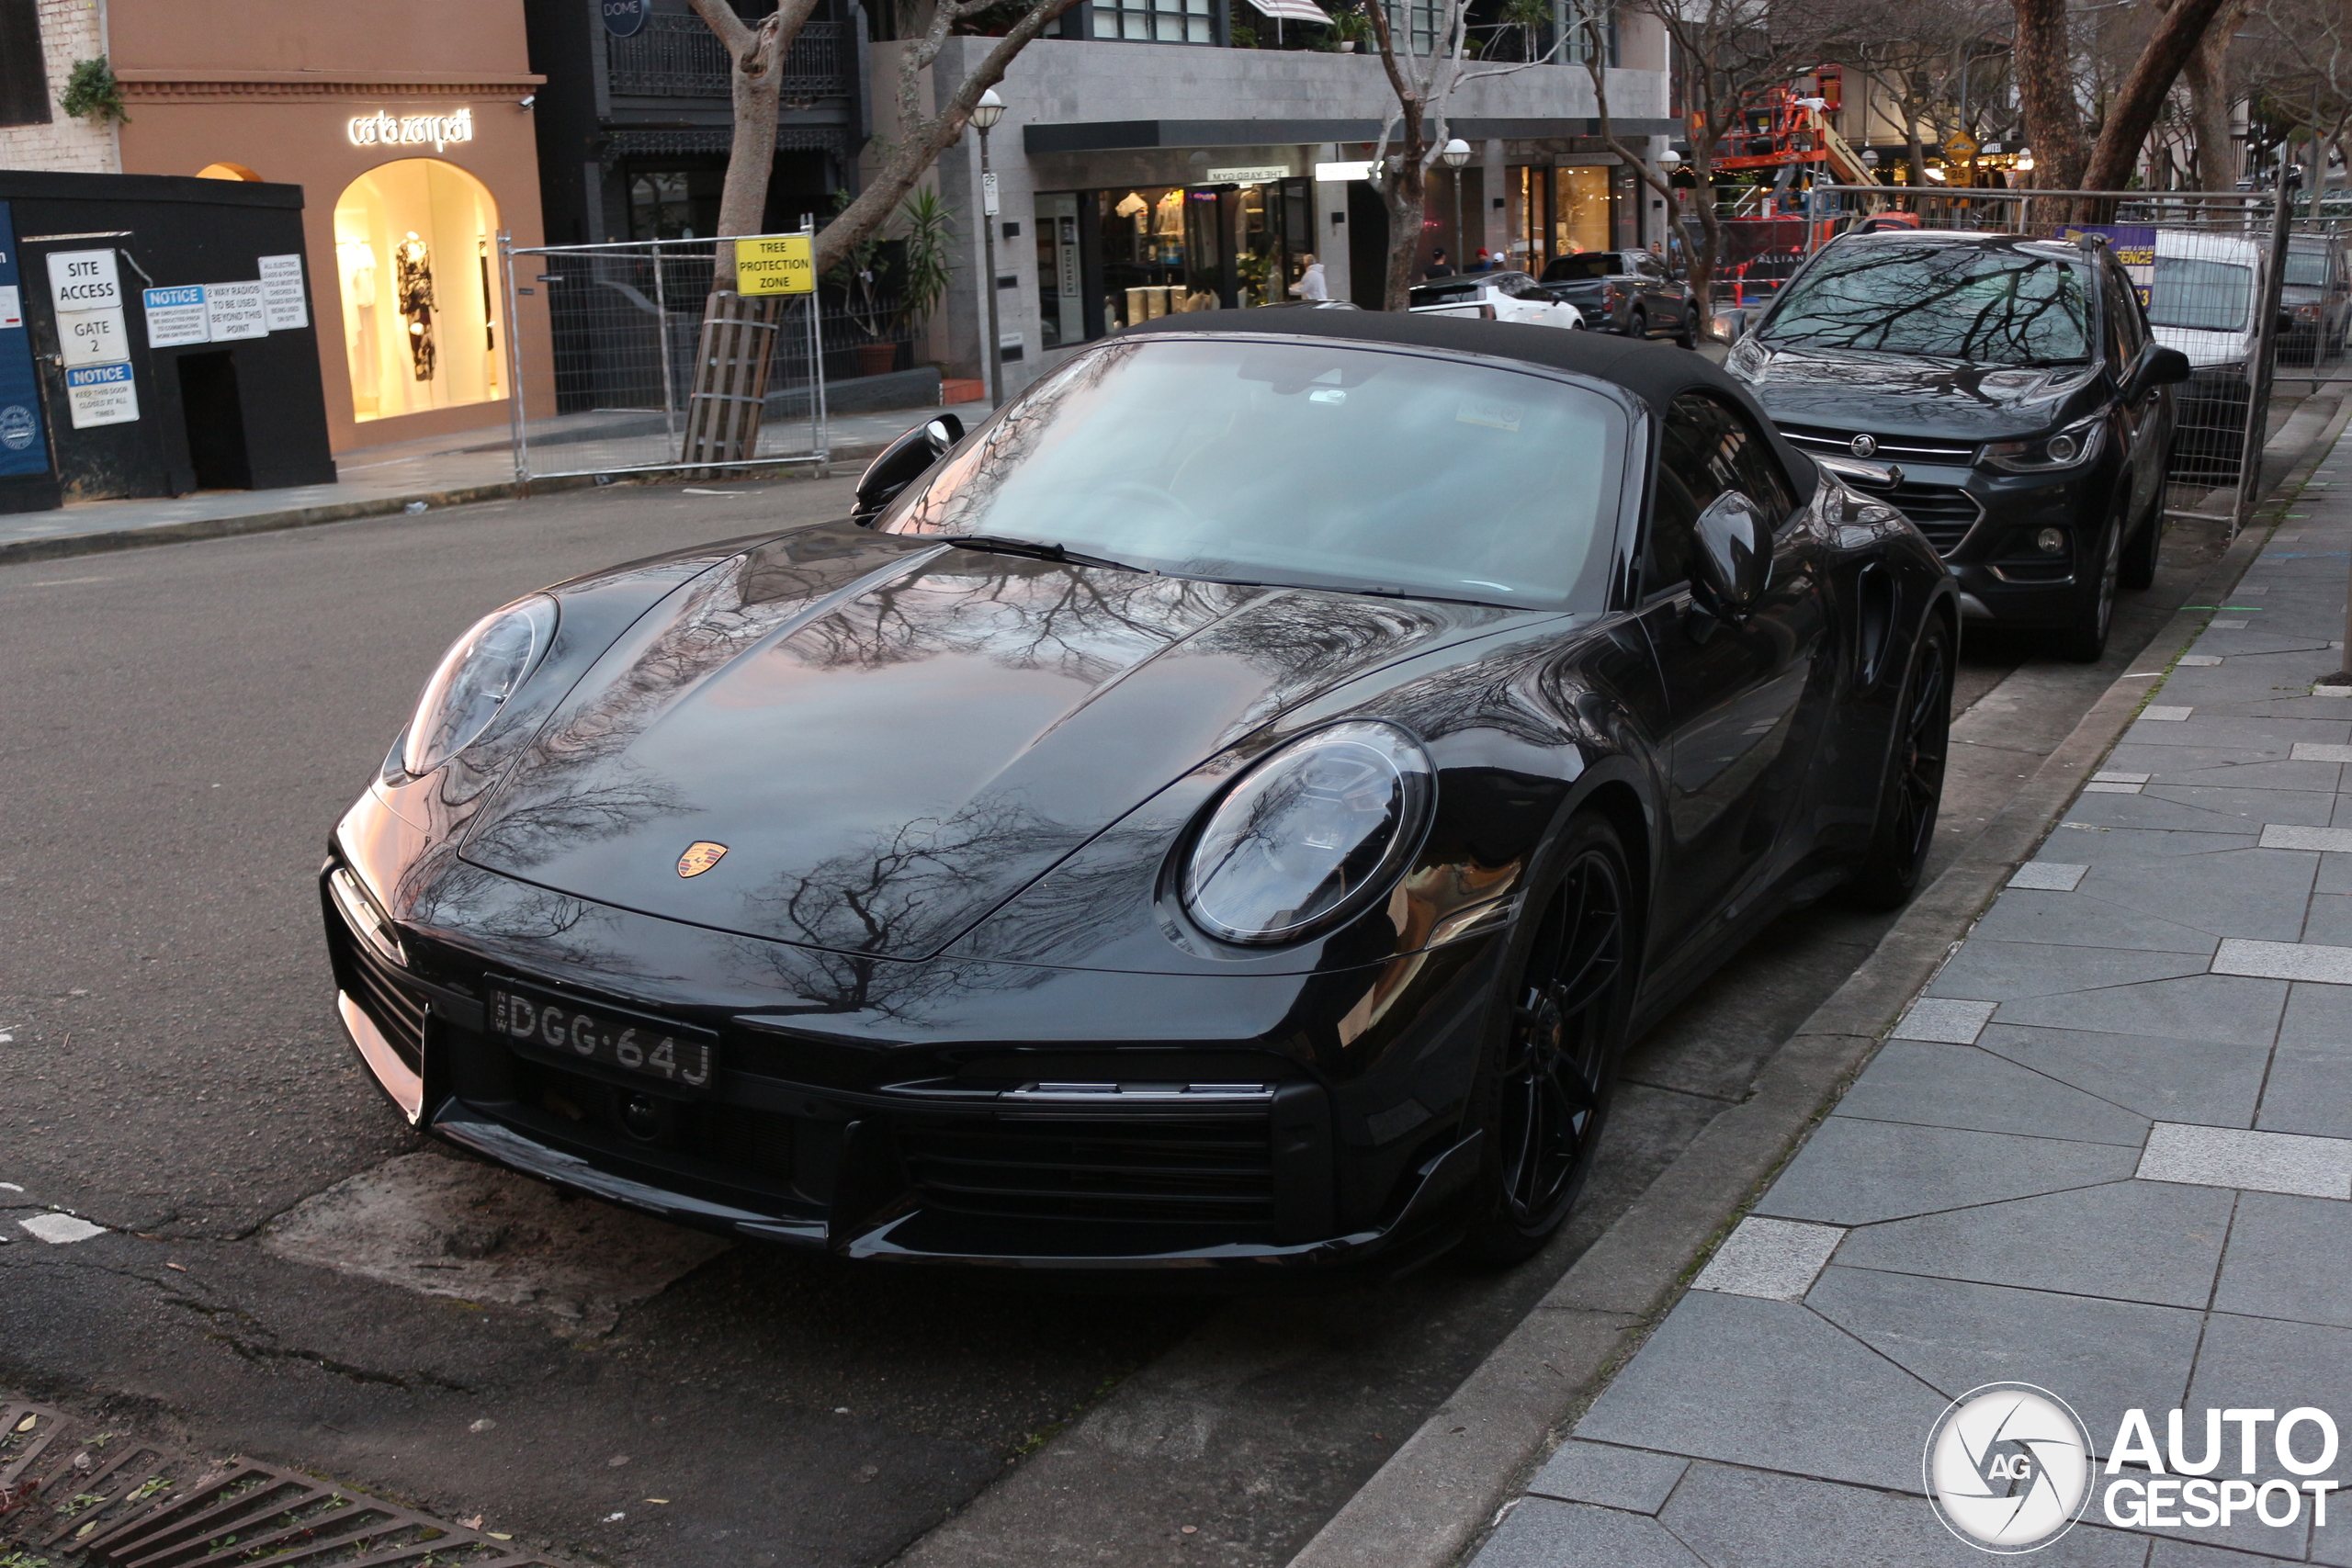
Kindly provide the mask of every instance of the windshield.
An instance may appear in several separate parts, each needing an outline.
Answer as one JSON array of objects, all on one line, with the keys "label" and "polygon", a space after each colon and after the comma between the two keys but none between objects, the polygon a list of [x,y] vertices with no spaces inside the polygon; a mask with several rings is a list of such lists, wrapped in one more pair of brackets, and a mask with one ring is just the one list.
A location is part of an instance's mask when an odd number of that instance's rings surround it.
[{"label": "windshield", "polygon": [[2152,325],[2187,330],[2241,332],[2246,330],[2253,299],[2254,272],[2250,266],[2204,259],[2158,254],[2155,261],[2147,315]]},{"label": "windshield", "polygon": [[1601,600],[1625,443],[1623,412],[1603,395],[1548,378],[1408,353],[1340,345],[1170,338],[1121,342],[1077,357],[1031,388],[880,526],[897,534],[983,534],[1053,545],[1142,569],[1220,580],[1402,592],[1549,609],[1594,605]]},{"label": "windshield", "polygon": [[1544,282],[1577,281],[1606,278],[1619,271],[1612,253],[1583,253],[1555,259],[1546,266],[1543,275]]},{"label": "windshield", "polygon": [[2286,285],[2312,288],[2325,288],[2328,281],[2328,256],[2323,250],[2290,249],[2282,280]]},{"label": "windshield", "polygon": [[1874,242],[1829,250],[1782,295],[1760,336],[1777,344],[1937,357],[1999,367],[2080,363],[2089,358],[2088,312],[2079,267],[2012,251],[1963,246]]},{"label": "windshield", "polygon": [[1415,307],[1440,304],[1475,301],[1481,295],[1484,285],[1482,280],[1467,283],[1412,288],[1408,292],[1408,306]]}]

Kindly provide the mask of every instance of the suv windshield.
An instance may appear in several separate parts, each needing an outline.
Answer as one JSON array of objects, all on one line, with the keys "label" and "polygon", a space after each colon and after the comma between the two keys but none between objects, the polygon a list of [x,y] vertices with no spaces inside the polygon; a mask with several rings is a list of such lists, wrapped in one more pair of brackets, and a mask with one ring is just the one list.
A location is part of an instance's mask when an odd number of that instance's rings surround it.
[{"label": "suv windshield", "polygon": [[1013,537],[1171,574],[1244,581],[1393,592],[1550,609],[1598,605],[1614,531],[1626,428],[1620,406],[1600,393],[1544,376],[1416,354],[1342,345],[1170,337],[1115,343],[1073,359],[1029,389],[880,525],[885,532]]},{"label": "suv windshield", "polygon": [[2324,288],[2328,285],[2329,257],[2325,250],[2290,246],[2283,276],[2283,282],[2290,287]]},{"label": "suv windshield", "polygon": [[2188,330],[2245,332],[2253,303],[2254,272],[2250,266],[2218,261],[2158,254],[2155,260],[2147,314],[2153,326]]},{"label": "suv windshield", "polygon": [[1816,258],[1805,274],[1787,289],[1759,335],[1770,344],[1945,358],[1988,365],[2019,366],[2082,363],[2089,358],[2088,309],[2079,266],[2012,250],[1964,245],[1876,242],[1838,247]]}]

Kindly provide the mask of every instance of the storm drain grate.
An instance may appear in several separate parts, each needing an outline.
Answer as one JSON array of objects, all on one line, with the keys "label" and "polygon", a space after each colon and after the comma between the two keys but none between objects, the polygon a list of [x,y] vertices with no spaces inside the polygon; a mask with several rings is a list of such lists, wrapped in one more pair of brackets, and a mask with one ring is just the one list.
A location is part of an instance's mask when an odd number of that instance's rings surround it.
[{"label": "storm drain grate", "polygon": [[73,1419],[47,1407],[0,1397],[0,1546],[56,1568],[225,1568],[266,1561],[273,1567],[346,1565],[368,1568],[563,1568],[553,1560],[476,1529],[452,1524],[292,1472],[241,1460],[211,1464],[125,1437],[75,1432]]}]

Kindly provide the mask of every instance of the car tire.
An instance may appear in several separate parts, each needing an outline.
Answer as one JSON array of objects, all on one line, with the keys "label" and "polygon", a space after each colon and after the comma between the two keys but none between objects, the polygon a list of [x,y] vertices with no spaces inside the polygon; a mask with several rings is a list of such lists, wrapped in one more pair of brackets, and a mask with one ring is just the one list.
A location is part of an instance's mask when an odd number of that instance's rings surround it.
[{"label": "car tire", "polygon": [[1694,322],[1694,312],[1691,307],[1686,303],[1680,316],[1679,329],[1671,341],[1678,346],[1686,350],[1693,350],[1697,347]]},{"label": "car tire", "polygon": [[1916,893],[1931,850],[1948,756],[1954,661],[1951,635],[1942,618],[1931,615],[1916,639],[1901,694],[1897,699],[1870,846],[1840,891],[1839,901],[1861,909],[1884,910],[1900,907]]},{"label": "car tire", "polygon": [[2063,659],[2086,664],[2098,661],[2104,654],[2111,627],[2114,600],[2120,575],[2122,519],[2117,517],[2102,530],[2098,557],[2101,563],[2087,592],[2078,623],[2059,632],[2053,639],[2054,651]]},{"label": "car tire", "polygon": [[1539,897],[1529,898],[1505,957],[1506,990],[1498,990],[1485,1059],[1471,1093],[1471,1125],[1484,1134],[1472,1212],[1458,1251],[1470,1261],[1496,1265],[1516,1264],[1540,1250],[1563,1224],[1586,1179],[1606,1116],[1614,1072],[1629,1023],[1637,961],[1642,946],[1634,885],[1619,836],[1601,816],[1588,812],[1572,819],[1559,841]]},{"label": "car tire", "polygon": [[2165,522],[2163,496],[2160,490],[2149,508],[2147,516],[2124,546],[2119,566],[2119,585],[2125,589],[2138,591],[2152,587],[2159,565],[2162,541]]},{"label": "car tire", "polygon": [[1648,322],[1645,310],[1637,308],[1630,314],[1627,331],[1628,335],[1637,339],[1645,339],[1648,335]]}]

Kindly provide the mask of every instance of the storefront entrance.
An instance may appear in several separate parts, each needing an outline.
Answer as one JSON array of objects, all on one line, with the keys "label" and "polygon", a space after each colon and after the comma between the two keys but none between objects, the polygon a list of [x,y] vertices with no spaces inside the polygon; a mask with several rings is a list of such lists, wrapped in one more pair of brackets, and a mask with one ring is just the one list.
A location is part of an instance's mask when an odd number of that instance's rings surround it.
[{"label": "storefront entrance", "polygon": [[488,400],[503,396],[496,259],[497,208],[485,185],[463,169],[439,159],[399,160],[370,170],[345,187],[334,208],[335,256],[355,419],[361,422]]},{"label": "storefront entrance", "polygon": [[[1131,187],[1093,192],[1049,193],[1038,198],[1041,257],[1047,224],[1091,205],[1100,275],[1098,333],[1184,310],[1252,307],[1282,302],[1303,273],[1314,232],[1313,185],[1304,178],[1250,184]],[[1041,264],[1041,288],[1049,275]]]}]

